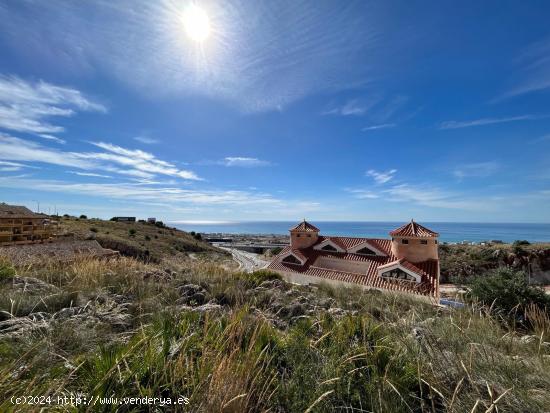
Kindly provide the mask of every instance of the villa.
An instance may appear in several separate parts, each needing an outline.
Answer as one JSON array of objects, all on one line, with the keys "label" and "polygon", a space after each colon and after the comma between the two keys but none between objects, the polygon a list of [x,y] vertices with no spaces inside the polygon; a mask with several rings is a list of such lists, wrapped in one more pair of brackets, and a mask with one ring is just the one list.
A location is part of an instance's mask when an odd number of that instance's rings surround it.
[{"label": "villa", "polygon": [[303,284],[323,282],[336,285],[358,285],[362,287],[393,291],[418,295],[435,300],[439,298],[439,279],[438,234],[415,222],[414,220],[390,232],[391,239],[359,238],[320,235],[318,228],[304,220],[290,230],[290,245],[282,250],[273,260],[268,268],[279,273],[289,281]]}]

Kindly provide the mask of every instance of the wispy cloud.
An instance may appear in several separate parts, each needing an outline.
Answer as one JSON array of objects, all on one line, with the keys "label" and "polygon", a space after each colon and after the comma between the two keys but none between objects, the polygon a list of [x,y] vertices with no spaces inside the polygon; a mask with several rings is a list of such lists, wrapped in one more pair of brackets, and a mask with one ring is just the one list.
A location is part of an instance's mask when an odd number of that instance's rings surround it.
[{"label": "wispy cloud", "polygon": [[488,125],[493,124],[504,123],[518,121],[534,120],[541,119],[548,116],[534,115],[522,115],[520,116],[507,117],[497,118],[484,118],[472,120],[464,121],[454,121],[454,120],[442,122],[439,126],[439,129],[454,129]]},{"label": "wispy cloud", "polygon": [[404,95],[397,95],[385,101],[379,105],[372,115],[372,121],[380,123],[388,123],[388,119],[389,120],[396,116],[399,111],[406,105],[409,100],[409,97]]},{"label": "wispy cloud", "polygon": [[415,186],[407,184],[400,184],[384,190],[383,192],[389,201],[411,203],[419,205],[437,208],[477,210],[482,210],[490,208],[488,204],[484,204],[478,200],[465,198],[464,194],[459,194],[442,190],[438,188],[426,186]]},{"label": "wispy cloud", "polygon": [[370,108],[371,108],[377,103],[377,99],[371,99],[370,101],[366,101],[357,99],[352,99],[341,105],[336,106],[332,106],[328,109],[322,112],[323,115],[329,115],[352,116],[362,116],[366,114]]},{"label": "wispy cloud", "polygon": [[374,191],[370,190],[362,189],[357,189],[347,188],[346,191],[353,194],[355,198],[360,199],[375,199],[380,198],[380,195]]},{"label": "wispy cloud", "polygon": [[499,170],[500,166],[496,161],[489,161],[485,162],[473,163],[461,165],[455,168],[453,172],[453,175],[460,180],[467,177],[486,177],[494,174]]},{"label": "wispy cloud", "polygon": [[282,201],[264,193],[246,191],[202,190],[183,189],[178,187],[146,186],[129,183],[97,183],[69,182],[57,180],[46,180],[11,177],[0,177],[0,187],[18,188],[31,186],[37,190],[102,197],[126,200],[156,202],[160,199],[167,203],[171,203],[175,206],[196,205],[226,205],[230,206],[263,205],[269,205],[273,206],[282,205]]},{"label": "wispy cloud", "polygon": [[550,89],[550,36],[528,46],[516,60],[518,68],[513,71],[515,79],[511,80],[516,84],[506,91],[492,100],[491,103],[497,103],[506,99],[533,92],[546,90]]},{"label": "wispy cloud", "polygon": [[362,128],[362,131],[370,131],[374,130],[383,129],[392,128],[396,126],[396,124],[392,123],[384,123],[386,124],[382,124],[369,126]]},{"label": "wispy cloud", "polygon": [[160,142],[159,140],[149,137],[145,135],[141,135],[133,138],[135,140],[142,143],[150,145],[152,144],[156,144]]},{"label": "wispy cloud", "polygon": [[110,178],[109,179],[113,177],[111,176],[88,172],[69,171],[67,171],[67,173],[76,174],[74,175],[89,177]]},{"label": "wispy cloud", "polygon": [[272,164],[269,161],[261,160],[257,158],[249,157],[226,157],[221,163],[228,167],[255,167],[268,166]]},{"label": "wispy cloud", "polygon": [[151,179],[158,175],[172,176],[188,180],[202,180],[194,172],[180,169],[169,162],[161,160],[150,153],[139,150],[127,149],[110,143],[100,142],[92,142],[91,144],[104,150],[104,152],[74,152],[62,151],[56,148],[49,148],[32,141],[26,140],[3,134],[0,134],[0,159],[11,161],[24,161],[30,163],[44,163],[81,169],[89,171],[106,171],[143,179]]},{"label": "wispy cloud", "polygon": [[27,165],[19,163],[13,162],[4,161],[0,161],[0,171],[5,172],[15,172],[27,167]]},{"label": "wispy cloud", "polygon": [[532,140],[531,143],[537,143],[550,141],[550,134],[549,134],[538,137]]},{"label": "wispy cloud", "polygon": [[84,159],[92,159],[104,161],[108,161],[122,165],[147,174],[158,174],[178,177],[189,180],[202,180],[192,171],[178,169],[171,163],[156,158],[153,154],[139,150],[127,149],[110,143],[100,142],[90,142],[91,144],[107,151],[102,153],[80,153],[78,156]]},{"label": "wispy cloud", "polygon": [[44,163],[62,166],[73,167],[84,169],[94,169],[100,166],[82,158],[76,153],[63,151],[53,148],[49,148],[32,141],[22,139],[0,133],[0,159],[12,161],[20,161],[32,163]]},{"label": "wispy cloud", "polygon": [[71,88],[54,85],[43,81],[29,82],[15,76],[0,75],[0,128],[21,132],[44,134],[56,133],[64,131],[64,127],[48,123],[48,119],[54,117],[67,117],[72,116],[78,111],[87,111],[106,112],[105,106],[87,99],[80,91]]},{"label": "wispy cloud", "polygon": [[[374,76],[374,69],[383,64],[380,53],[367,64],[363,61],[365,54],[377,52],[384,39],[383,24],[376,17],[376,7],[358,3],[350,3],[343,7],[339,4],[287,0],[275,8],[264,2],[202,2],[214,28],[209,39],[199,46],[189,41],[183,33],[181,20],[185,2],[171,0],[147,1],[128,0],[67,3],[61,0],[51,0],[39,3],[22,0],[28,7],[7,4],[0,8],[0,32],[23,53],[27,52],[46,60],[57,61],[64,70],[101,70],[121,80],[145,95],[197,94],[231,102],[244,111],[276,110],[313,93],[330,92],[368,83]],[[101,25],[89,25],[90,14],[101,20]],[[286,28],[281,30],[281,20]]]},{"label": "wispy cloud", "polygon": [[377,184],[384,184],[390,181],[394,178],[394,174],[398,171],[396,169],[392,169],[385,172],[381,172],[374,170],[368,170],[365,175],[372,177]]},{"label": "wispy cloud", "polygon": [[66,141],[62,139],[52,135],[46,134],[41,134],[37,135],[47,140],[53,141],[60,144],[66,144]]}]

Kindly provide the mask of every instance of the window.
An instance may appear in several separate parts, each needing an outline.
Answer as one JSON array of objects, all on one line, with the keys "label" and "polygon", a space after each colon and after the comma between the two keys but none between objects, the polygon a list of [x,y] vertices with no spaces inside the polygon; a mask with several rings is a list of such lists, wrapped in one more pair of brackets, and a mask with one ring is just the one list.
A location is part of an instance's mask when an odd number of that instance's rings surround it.
[{"label": "window", "polygon": [[312,236],[309,234],[307,234],[307,237],[310,238]]},{"label": "window", "polygon": [[402,239],[402,244],[409,244],[409,240],[407,239]]},{"label": "window", "polygon": [[291,255],[285,257],[282,261],[286,263],[295,264],[296,264],[300,265],[301,263],[295,256]]},{"label": "window", "polygon": [[438,241],[436,239],[435,242],[436,246],[438,243]]},{"label": "window", "polygon": [[416,281],[415,277],[412,276],[399,268],[396,268],[381,274],[382,277],[388,279],[392,279],[404,281]]},{"label": "window", "polygon": [[376,253],[370,249],[366,247],[365,247],[363,248],[362,248],[356,252],[357,254],[370,255],[376,255]]},{"label": "window", "polygon": [[421,244],[426,245],[428,244],[428,241],[426,240],[421,240]]},{"label": "window", "polygon": [[322,248],[323,251],[327,251],[336,252],[337,250],[336,248],[329,244],[328,244],[323,247]]},{"label": "window", "polygon": [[296,237],[300,237],[300,234],[296,234]]}]

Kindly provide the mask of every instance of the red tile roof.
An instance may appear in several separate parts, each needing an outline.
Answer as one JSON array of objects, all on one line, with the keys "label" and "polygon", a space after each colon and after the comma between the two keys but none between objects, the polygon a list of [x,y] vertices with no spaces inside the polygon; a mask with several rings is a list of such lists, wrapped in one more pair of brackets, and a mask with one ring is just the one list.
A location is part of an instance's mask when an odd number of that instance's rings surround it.
[{"label": "red tile roof", "polygon": [[308,222],[304,220],[289,230],[292,231],[298,231],[315,232],[319,232],[320,230],[316,227]]},{"label": "red tile roof", "polygon": [[[430,260],[419,263],[413,264],[405,260],[399,260],[391,253],[391,239],[377,239],[342,237],[330,237],[320,236],[316,245],[327,239],[331,240],[344,248],[348,249],[363,243],[368,243],[380,251],[385,252],[388,256],[361,255],[363,254],[331,252],[316,250],[312,247],[299,250],[292,250],[294,254],[300,253],[306,260],[304,265],[294,265],[282,262],[279,258],[291,250],[291,246],[284,248],[268,267],[275,271],[292,272],[332,280],[348,282],[376,288],[384,288],[390,290],[426,295],[435,295],[438,288],[438,260]],[[410,282],[384,279],[378,276],[378,269],[383,266],[397,261],[406,268],[418,274],[422,281],[418,284]],[[360,273],[343,271],[317,266],[318,257],[328,257],[361,262],[364,272]]]},{"label": "red tile roof", "polygon": [[390,232],[390,236],[403,236],[426,237],[438,237],[439,234],[411,220],[411,222],[404,225]]}]

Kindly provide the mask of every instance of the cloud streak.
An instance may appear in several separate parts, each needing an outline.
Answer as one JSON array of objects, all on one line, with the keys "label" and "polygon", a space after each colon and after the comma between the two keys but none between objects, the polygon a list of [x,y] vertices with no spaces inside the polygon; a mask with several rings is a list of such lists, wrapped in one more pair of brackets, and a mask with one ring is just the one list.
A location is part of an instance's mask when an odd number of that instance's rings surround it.
[{"label": "cloud streak", "polygon": [[384,124],[374,125],[362,128],[362,131],[370,131],[382,129],[392,128],[396,126],[396,124],[392,123],[386,123]]},{"label": "cloud streak", "polygon": [[519,68],[513,71],[516,75],[514,80],[515,85],[511,87],[505,92],[491,101],[491,103],[497,103],[507,99],[533,92],[542,91],[550,89],[550,36],[528,46],[516,60],[518,64]]},{"label": "cloud streak", "polygon": [[261,160],[257,158],[249,157],[226,157],[222,162],[222,164],[228,167],[259,167],[272,165],[269,161]]},{"label": "cloud streak", "polygon": [[43,81],[33,82],[26,81],[16,76],[8,76],[0,75],[0,128],[20,132],[41,134],[43,138],[57,141],[62,144],[60,139],[48,134],[63,132],[63,127],[49,123],[47,119],[54,117],[69,117],[75,115],[77,111],[106,112],[106,107],[89,99],[79,91],[71,88],[54,85]]},{"label": "cloud streak", "polygon": [[366,176],[372,177],[377,184],[384,184],[390,181],[394,178],[394,174],[398,171],[396,169],[392,169],[385,172],[381,172],[374,170],[371,169],[366,172]]},{"label": "cloud streak", "polygon": [[139,150],[127,149],[110,143],[100,142],[92,142],[91,144],[104,150],[103,152],[69,152],[43,146],[35,142],[18,138],[0,133],[0,159],[8,161],[22,161],[38,163],[42,163],[75,168],[91,171],[95,170],[106,171],[142,179],[153,179],[157,174],[195,181],[202,180],[194,172],[177,168],[171,163],[156,158],[153,154]]},{"label": "cloud streak", "polygon": [[471,177],[487,177],[497,172],[500,166],[496,161],[489,161],[487,162],[483,162],[475,163],[460,165],[453,171],[453,175],[460,180],[464,178]]},{"label": "cloud streak", "polygon": [[[329,92],[367,84],[381,66],[389,48],[381,49],[384,32],[375,15],[376,7],[362,2],[341,4],[326,2],[285,0],[272,8],[268,2],[204,2],[200,4],[209,16],[212,29],[210,38],[199,46],[186,38],[181,21],[185,3],[177,0],[141,1],[134,0],[82,2],[67,3],[61,0],[36,2],[22,0],[24,4],[0,6],[1,33],[19,54],[27,53],[45,60],[59,62],[60,66],[78,73],[98,70],[122,81],[147,96],[185,95],[194,94],[229,102],[244,112],[276,110],[313,93]],[[90,25],[90,14],[100,21],[102,25]],[[366,65],[362,58],[367,53],[373,58]],[[280,22],[285,22],[283,31]]]},{"label": "cloud streak", "polygon": [[497,118],[484,118],[466,121],[454,121],[454,120],[442,122],[439,126],[439,129],[455,129],[495,124],[512,122],[519,121],[533,120],[542,119],[548,116],[534,115],[522,115],[520,116],[507,117]]}]

